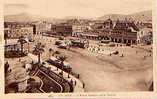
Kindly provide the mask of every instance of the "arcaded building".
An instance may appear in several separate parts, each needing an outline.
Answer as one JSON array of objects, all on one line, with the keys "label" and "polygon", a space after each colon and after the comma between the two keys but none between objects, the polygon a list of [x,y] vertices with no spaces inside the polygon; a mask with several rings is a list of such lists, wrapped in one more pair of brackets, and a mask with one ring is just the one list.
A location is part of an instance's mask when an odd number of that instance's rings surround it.
[{"label": "arcaded building", "polygon": [[129,21],[125,19],[125,20],[122,21],[121,19],[121,21],[119,20],[116,21],[115,25],[112,30],[109,36],[109,37],[112,42],[123,43],[137,44],[138,34],[139,30],[140,31],[136,25],[135,25],[133,21]]}]

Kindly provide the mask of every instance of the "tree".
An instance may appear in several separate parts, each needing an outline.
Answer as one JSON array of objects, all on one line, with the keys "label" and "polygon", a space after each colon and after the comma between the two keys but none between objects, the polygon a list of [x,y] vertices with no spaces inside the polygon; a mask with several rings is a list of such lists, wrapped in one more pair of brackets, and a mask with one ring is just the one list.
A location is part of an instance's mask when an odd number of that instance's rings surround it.
[{"label": "tree", "polygon": [[46,47],[40,43],[37,43],[37,45],[35,45],[34,50],[35,54],[36,52],[38,56],[38,63],[40,66],[41,62],[41,55],[44,51],[44,47]]},{"label": "tree", "polygon": [[54,51],[51,47],[49,50],[49,56],[50,54],[49,59],[52,55],[52,51],[54,55]]},{"label": "tree", "polygon": [[62,69],[62,73],[61,71],[62,74],[62,78],[63,76],[63,71],[64,61],[68,58],[64,55],[61,55],[58,57],[61,62]]},{"label": "tree", "polygon": [[27,42],[23,36],[20,36],[17,42],[19,42],[21,46],[21,53],[23,53],[23,46],[26,42],[27,44]]}]

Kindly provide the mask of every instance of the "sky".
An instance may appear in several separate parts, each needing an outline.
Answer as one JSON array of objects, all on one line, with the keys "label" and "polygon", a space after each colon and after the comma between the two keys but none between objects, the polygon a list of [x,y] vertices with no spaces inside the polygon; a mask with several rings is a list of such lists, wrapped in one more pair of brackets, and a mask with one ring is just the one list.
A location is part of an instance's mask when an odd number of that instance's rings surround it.
[{"label": "sky", "polygon": [[153,0],[4,0],[5,5],[4,6],[4,14],[7,15],[23,13],[28,13],[34,15],[39,15],[48,17],[61,18],[69,16],[77,16],[91,18],[98,17],[102,16],[106,14],[129,14],[133,13],[152,9],[152,4]]}]

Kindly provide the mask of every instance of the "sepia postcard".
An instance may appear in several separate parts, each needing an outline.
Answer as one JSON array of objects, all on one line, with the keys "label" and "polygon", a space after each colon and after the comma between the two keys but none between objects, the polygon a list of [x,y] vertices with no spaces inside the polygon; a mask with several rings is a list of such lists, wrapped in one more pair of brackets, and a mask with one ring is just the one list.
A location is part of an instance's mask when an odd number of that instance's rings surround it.
[{"label": "sepia postcard", "polygon": [[156,31],[157,27],[156,22],[156,0],[5,0],[0,4],[2,5],[0,14],[1,25],[0,23],[1,33],[1,47],[0,51],[1,55],[1,73],[0,92],[4,98],[27,99],[72,99],[80,98],[81,99],[138,99],[157,99],[157,69],[156,64],[157,52],[156,48],[157,41],[156,37],[157,37]]}]

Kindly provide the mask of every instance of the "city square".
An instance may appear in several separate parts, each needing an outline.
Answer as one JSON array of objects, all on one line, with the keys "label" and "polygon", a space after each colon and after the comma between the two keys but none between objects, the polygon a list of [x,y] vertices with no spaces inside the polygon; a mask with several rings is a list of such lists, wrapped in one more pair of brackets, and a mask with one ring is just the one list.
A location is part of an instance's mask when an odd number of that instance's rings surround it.
[{"label": "city square", "polygon": [[[101,15],[93,14],[91,19],[86,13],[78,15],[71,12],[66,12],[67,16],[58,12],[56,15],[60,13],[59,18],[54,18],[55,14],[48,12],[45,17],[37,16],[33,16],[27,12],[31,12],[29,7],[33,5],[28,3],[29,6],[24,6],[12,4],[6,5],[6,9],[10,10],[5,12],[11,14],[7,14],[4,18],[4,53],[5,93],[71,93],[94,92],[132,92],[141,91],[148,92],[153,91],[154,81],[153,76],[153,37],[152,14],[152,10],[141,10],[137,12],[135,11],[123,14],[108,14],[104,11]],[[48,4],[43,6],[49,11],[52,11],[46,6],[52,7],[52,6]],[[22,12],[14,15],[11,12],[17,13],[18,11]],[[12,10],[12,8],[18,10],[16,11]],[[38,9],[32,8],[32,11]],[[18,8],[25,9],[23,11]],[[79,9],[83,12],[85,10]],[[73,14],[75,16],[69,16]]]}]

